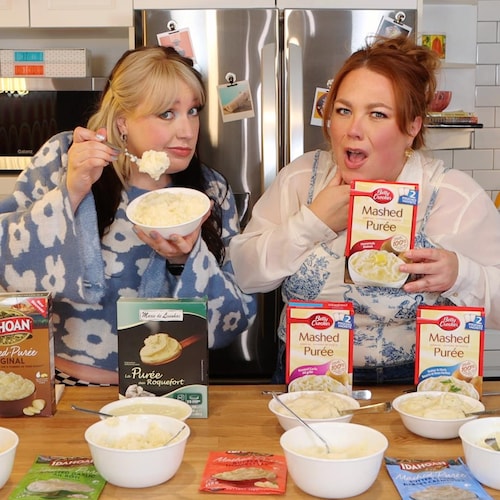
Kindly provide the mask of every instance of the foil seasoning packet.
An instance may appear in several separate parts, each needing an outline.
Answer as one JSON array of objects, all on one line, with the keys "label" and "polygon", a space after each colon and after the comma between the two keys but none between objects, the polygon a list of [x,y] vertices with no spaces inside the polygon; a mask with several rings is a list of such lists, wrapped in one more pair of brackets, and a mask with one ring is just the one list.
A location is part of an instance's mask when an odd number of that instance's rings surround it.
[{"label": "foil seasoning packet", "polygon": [[46,500],[50,498],[77,498],[89,500],[97,500],[106,484],[105,479],[100,475],[95,467],[91,458],[87,457],[68,457],[41,455],[36,458],[29,470],[9,496],[7,500],[19,500],[23,499],[36,500]]},{"label": "foil seasoning packet", "polygon": [[486,492],[482,486],[473,476],[461,457],[445,459],[405,459],[384,457],[385,465],[390,476],[400,495],[402,500],[433,500],[442,499],[467,500],[492,500],[491,496]]},{"label": "foil seasoning packet", "polygon": [[214,451],[209,453],[199,490],[207,492],[225,494],[268,495],[280,495],[285,493],[286,489],[287,470],[285,456],[251,451]]},{"label": "foil seasoning packet", "polygon": [[418,184],[406,183],[391,183],[383,181],[357,181],[351,183],[349,210],[345,255],[346,259],[344,282],[363,286],[380,286],[394,288],[399,288],[411,278],[407,273],[403,273],[398,269],[405,261],[402,254],[407,250],[413,248],[415,235],[419,188]]}]

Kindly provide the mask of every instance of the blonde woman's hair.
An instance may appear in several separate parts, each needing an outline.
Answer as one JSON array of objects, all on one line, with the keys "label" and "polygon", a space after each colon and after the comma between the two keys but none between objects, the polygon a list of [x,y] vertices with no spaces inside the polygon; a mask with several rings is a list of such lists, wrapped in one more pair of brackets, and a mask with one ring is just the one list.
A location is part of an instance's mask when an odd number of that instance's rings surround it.
[{"label": "blonde woman's hair", "polygon": [[[87,125],[89,129],[96,130],[103,127],[107,130],[108,141],[116,145],[122,145],[122,139],[117,123],[119,118],[136,114],[140,106],[141,115],[160,115],[171,107],[179,93],[179,83],[184,83],[191,89],[199,103],[201,109],[204,105],[207,98],[201,76],[194,68],[191,60],[180,55],[175,49],[159,46],[152,47],[142,47],[125,52],[113,69],[103,92],[98,110],[90,118]],[[123,185],[127,184],[131,172],[129,159],[122,154],[113,164],[117,175]]]}]

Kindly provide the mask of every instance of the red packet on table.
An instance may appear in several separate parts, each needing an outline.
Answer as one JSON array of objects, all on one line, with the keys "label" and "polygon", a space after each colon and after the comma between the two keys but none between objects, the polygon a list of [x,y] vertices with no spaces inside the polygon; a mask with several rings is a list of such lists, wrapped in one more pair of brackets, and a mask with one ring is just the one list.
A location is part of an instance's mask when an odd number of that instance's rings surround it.
[{"label": "red packet on table", "polygon": [[200,490],[214,493],[259,495],[266,494],[284,494],[286,489],[286,479],[287,473],[285,456],[246,451],[227,451],[225,452],[210,452],[202,478]]},{"label": "red packet on table", "polygon": [[347,228],[345,282],[365,286],[382,286],[399,289],[408,279],[408,274],[400,273],[399,266],[404,263],[399,254],[413,247],[415,231],[418,200],[418,184],[408,183],[392,183],[381,181],[365,181],[355,180],[351,184],[348,227]]}]

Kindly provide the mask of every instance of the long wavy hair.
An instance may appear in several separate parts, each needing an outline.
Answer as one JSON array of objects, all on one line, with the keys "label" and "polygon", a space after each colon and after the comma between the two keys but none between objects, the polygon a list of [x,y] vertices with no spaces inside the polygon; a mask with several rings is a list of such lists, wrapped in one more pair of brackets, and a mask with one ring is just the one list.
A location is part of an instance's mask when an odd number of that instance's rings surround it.
[{"label": "long wavy hair", "polygon": [[[199,110],[203,109],[206,101],[206,91],[201,75],[194,67],[191,59],[182,56],[172,47],[153,46],[134,49],[126,51],[114,66],[101,96],[97,111],[88,120],[88,128],[94,130],[106,128],[109,142],[120,145],[121,139],[117,124],[118,118],[130,113],[140,105],[146,114],[160,115],[172,106],[178,94],[179,83],[183,82],[192,90],[200,105]],[[115,218],[123,190],[127,188],[132,166],[128,157],[121,155],[113,164],[113,168],[105,168],[101,176],[93,185],[92,189],[97,213],[99,234],[101,238],[107,233]],[[222,209],[216,199],[210,216],[202,226],[202,237],[210,250],[221,264],[224,260],[225,250],[222,238]],[[203,174],[203,167],[196,152],[187,168],[183,171],[171,175],[173,185],[193,188],[207,193],[209,182]]]}]

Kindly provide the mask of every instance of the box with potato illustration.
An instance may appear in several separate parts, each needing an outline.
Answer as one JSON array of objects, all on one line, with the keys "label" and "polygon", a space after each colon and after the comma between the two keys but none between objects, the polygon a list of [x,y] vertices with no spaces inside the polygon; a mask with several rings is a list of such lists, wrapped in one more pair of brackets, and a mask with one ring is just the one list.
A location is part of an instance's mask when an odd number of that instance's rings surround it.
[{"label": "box with potato illustration", "polygon": [[51,294],[43,292],[31,293],[0,293],[0,417],[19,417],[50,416],[54,414],[56,409],[55,398],[55,383],[54,350],[51,310]]},{"label": "box with potato illustration", "polygon": [[205,300],[200,300],[157,298],[119,298],[117,305],[119,381],[119,397],[155,396],[160,397],[172,397],[189,403],[193,409],[192,418],[206,418],[208,414],[208,340],[207,307]]},{"label": "box with potato illustration", "polygon": [[414,241],[418,200],[418,184],[402,183],[392,183],[381,181],[357,181],[351,183],[348,227],[347,228],[345,282],[363,286],[380,286],[400,289],[410,276],[399,271],[399,267],[404,263],[401,254],[414,246]]},{"label": "box with potato illustration", "polygon": [[352,388],[353,342],[354,314],[352,302],[312,302],[292,301],[287,305],[286,380],[290,392],[302,390],[323,390],[351,395]]},{"label": "box with potato illustration", "polygon": [[442,306],[419,306],[417,310],[415,381],[419,390],[434,390],[461,393],[479,400],[482,394],[485,316],[484,308],[478,307]]}]

